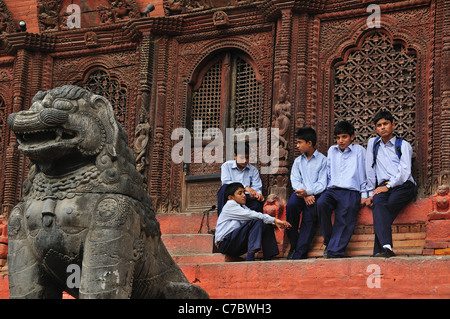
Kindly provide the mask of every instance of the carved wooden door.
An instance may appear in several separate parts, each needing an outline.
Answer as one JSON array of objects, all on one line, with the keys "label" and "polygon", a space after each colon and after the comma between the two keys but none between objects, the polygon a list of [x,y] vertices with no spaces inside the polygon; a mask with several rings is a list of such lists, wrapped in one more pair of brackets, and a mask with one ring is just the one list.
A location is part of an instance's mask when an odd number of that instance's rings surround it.
[{"label": "carved wooden door", "polygon": [[261,125],[262,111],[261,78],[257,72],[251,59],[241,52],[231,51],[219,55],[207,62],[198,74],[191,91],[191,103],[187,121],[193,140],[191,144],[191,163],[186,165],[186,188],[184,204],[185,209],[209,208],[217,202],[216,194],[221,185],[220,178],[220,169],[223,162],[233,158],[233,151],[223,146],[221,159],[215,158],[211,163],[204,157],[209,156],[217,156],[210,143],[224,141],[230,131],[226,128],[233,128],[236,132],[240,127],[245,131],[258,130]]}]

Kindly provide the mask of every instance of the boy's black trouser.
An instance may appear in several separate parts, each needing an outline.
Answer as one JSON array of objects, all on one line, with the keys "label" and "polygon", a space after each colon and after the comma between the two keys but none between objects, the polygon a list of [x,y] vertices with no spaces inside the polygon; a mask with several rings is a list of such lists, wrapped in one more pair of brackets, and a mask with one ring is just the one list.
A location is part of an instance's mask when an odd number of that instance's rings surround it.
[{"label": "boy's black trouser", "polygon": [[415,187],[414,183],[408,181],[401,185],[393,188],[387,192],[378,194],[373,197],[373,220],[375,236],[373,255],[382,252],[383,245],[389,244],[393,247],[391,226],[398,214],[408,203],[412,201],[415,196]]},{"label": "boy's black trouser", "polygon": [[272,224],[265,224],[261,219],[253,219],[233,231],[224,237],[224,238],[219,244],[218,248],[221,253],[232,256],[240,256],[247,252],[263,250],[264,259],[270,258],[278,254],[279,252]]}]

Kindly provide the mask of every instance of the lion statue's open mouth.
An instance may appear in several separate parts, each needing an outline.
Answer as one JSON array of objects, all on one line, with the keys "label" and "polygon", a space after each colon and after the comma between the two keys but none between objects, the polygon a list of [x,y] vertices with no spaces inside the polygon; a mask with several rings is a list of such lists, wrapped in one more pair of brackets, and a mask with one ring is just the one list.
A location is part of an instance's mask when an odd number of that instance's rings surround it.
[{"label": "lion statue's open mouth", "polygon": [[[110,103],[103,97],[91,93],[80,87],[67,85],[36,94],[29,110],[11,114],[8,119],[8,124],[16,135],[19,150],[29,157],[31,165],[28,177],[24,183],[22,199],[12,210],[8,223],[8,257],[10,298],[61,298],[62,290],[81,298],[204,298],[209,296],[204,290],[190,283],[168,253],[161,239],[161,235],[149,195],[143,186],[141,175],[136,171],[134,154],[127,144],[127,136],[117,121]],[[81,267],[80,287],[68,285],[68,269],[74,265]]]}]

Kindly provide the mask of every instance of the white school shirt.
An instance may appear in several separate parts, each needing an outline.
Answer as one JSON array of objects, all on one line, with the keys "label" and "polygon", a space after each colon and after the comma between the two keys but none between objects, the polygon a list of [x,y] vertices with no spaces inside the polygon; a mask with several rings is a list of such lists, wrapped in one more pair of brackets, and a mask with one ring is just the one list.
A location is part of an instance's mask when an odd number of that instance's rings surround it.
[{"label": "white school shirt", "polygon": [[407,181],[410,181],[415,184],[414,180],[411,173],[412,159],[412,147],[407,141],[403,140],[401,146],[402,157],[399,159],[395,149],[396,136],[395,136],[385,144],[381,138],[379,147],[378,149],[377,158],[375,166],[372,169],[373,159],[373,147],[376,137],[369,139],[367,147],[366,161],[367,183],[367,189],[369,193],[369,196],[372,196],[377,184],[385,181],[389,181],[388,184],[391,188],[401,185]]},{"label": "white school shirt", "polygon": [[221,178],[222,184],[229,184],[235,182],[240,182],[244,186],[248,186],[255,190],[258,193],[262,193],[262,182],[257,168],[252,165],[248,163],[241,172],[237,165],[236,160],[229,160],[222,164],[221,169]]},{"label": "white school shirt", "polygon": [[316,195],[321,193],[327,188],[327,158],[321,153],[316,150],[308,161],[308,159],[305,153],[296,158],[292,166],[290,178],[292,186],[294,191],[302,189],[306,190],[308,195]]},{"label": "white school shirt", "polygon": [[360,192],[362,198],[367,198],[367,194],[366,163],[365,159],[366,155],[366,150],[362,146],[355,144],[351,144],[343,151],[341,151],[338,145],[334,145],[329,148],[327,160],[328,182],[328,188],[342,188]]},{"label": "white school shirt", "polygon": [[275,218],[267,214],[263,214],[252,210],[247,207],[248,206],[238,204],[235,200],[228,200],[223,207],[222,211],[219,216],[217,222],[215,234],[215,242],[216,244],[220,241],[227,235],[247,222],[253,219],[261,219],[264,223],[269,224],[274,224]]}]

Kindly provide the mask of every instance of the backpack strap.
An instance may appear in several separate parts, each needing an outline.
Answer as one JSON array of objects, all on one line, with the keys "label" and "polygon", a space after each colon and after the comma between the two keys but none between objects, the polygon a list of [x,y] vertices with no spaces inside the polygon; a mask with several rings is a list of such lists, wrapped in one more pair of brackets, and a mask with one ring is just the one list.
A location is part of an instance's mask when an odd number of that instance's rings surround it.
[{"label": "backpack strap", "polygon": [[372,168],[374,167],[376,163],[376,159],[378,151],[380,144],[381,138],[379,137],[377,137],[374,142],[373,147],[373,161]]},{"label": "backpack strap", "polygon": [[397,155],[399,158],[400,159],[402,155],[401,148],[401,146],[403,139],[402,137],[397,137],[396,140],[395,144],[395,148]]},{"label": "backpack strap", "polygon": [[[374,142],[373,149],[373,161],[372,168],[374,167],[376,163],[376,159],[378,151],[380,145],[381,139],[380,137],[377,137]],[[396,153],[399,159],[401,158],[402,154],[401,150],[401,146],[403,139],[402,137],[397,137],[395,143],[395,147]]]}]

